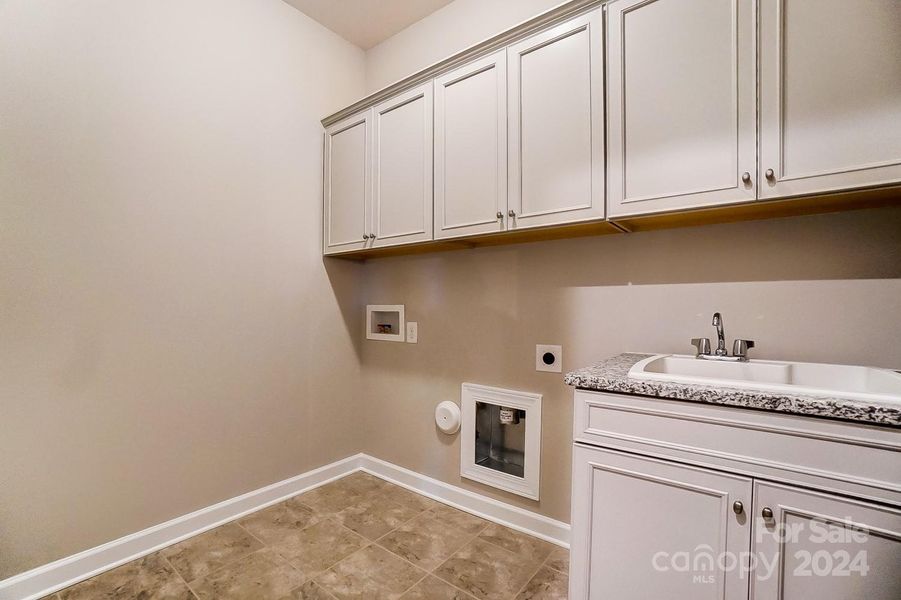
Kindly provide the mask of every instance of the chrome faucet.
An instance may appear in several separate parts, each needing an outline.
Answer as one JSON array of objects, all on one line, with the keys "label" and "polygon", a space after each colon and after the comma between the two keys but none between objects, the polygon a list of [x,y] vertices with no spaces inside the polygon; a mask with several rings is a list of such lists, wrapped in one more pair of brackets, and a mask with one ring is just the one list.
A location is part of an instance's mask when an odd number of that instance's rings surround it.
[{"label": "chrome faucet", "polygon": [[712,325],[716,328],[718,343],[715,353],[718,356],[727,356],[728,352],[726,349],[723,322],[722,316],[719,312],[715,312],[712,319]]},{"label": "chrome faucet", "polygon": [[732,361],[744,362],[749,360],[747,355],[748,351],[756,345],[753,340],[735,339],[733,345],[733,351],[732,356],[729,356],[726,346],[722,315],[718,312],[713,314],[712,325],[716,328],[718,344],[716,350],[711,355],[711,346],[709,338],[692,338],[691,343],[696,347],[696,358],[705,360]]}]

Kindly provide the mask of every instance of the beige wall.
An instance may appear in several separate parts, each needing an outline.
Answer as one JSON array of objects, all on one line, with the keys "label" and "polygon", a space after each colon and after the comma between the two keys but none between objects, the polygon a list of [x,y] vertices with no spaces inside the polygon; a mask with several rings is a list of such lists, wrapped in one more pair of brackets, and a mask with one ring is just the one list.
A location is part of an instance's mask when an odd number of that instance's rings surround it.
[{"label": "beige wall", "polygon": [[[374,260],[365,263],[366,303],[404,303],[407,319],[419,322],[419,344],[365,342],[363,357],[366,396],[363,445],[368,453],[427,475],[569,522],[572,392],[557,375],[534,371],[535,344],[561,344],[564,348],[564,369],[578,368],[623,351],[690,353],[689,338],[715,335],[709,321],[714,310],[723,312],[727,336],[756,339],[755,357],[874,365],[901,369],[901,208],[599,237]],[[459,478],[459,436],[445,436],[434,427],[433,410],[440,400],[459,400],[462,381],[543,393],[542,477],[540,503],[526,500]]]},{"label": "beige wall", "polygon": [[[534,344],[563,344],[565,369],[577,368],[622,351],[689,352],[689,338],[713,333],[709,319],[715,310],[723,311],[728,336],[756,339],[755,357],[858,363],[901,368],[901,303],[901,208],[554,242],[369,261],[364,266],[366,303],[406,303],[407,319],[419,321],[419,345],[365,342],[362,357],[366,391],[363,444],[366,451],[424,474],[517,504],[567,522],[569,518],[572,394],[559,375],[534,372]],[[459,478],[459,439],[438,433],[432,417],[436,403],[448,399],[459,401],[461,383],[466,381],[544,393],[541,503],[525,500]],[[457,0],[367,52],[367,88],[372,91],[557,4],[545,1]]]},{"label": "beige wall", "polygon": [[561,4],[564,0],[455,0],[427,17],[415,23],[383,42],[368,50],[366,54],[366,86],[368,92],[373,92],[463,49],[479,42],[534,16]]},{"label": "beige wall", "polygon": [[325,269],[320,255],[321,117],[363,95],[364,53],[278,0],[103,1],[5,0],[0,3],[0,443],[0,579],[354,453],[360,449],[351,424],[358,392],[359,268],[338,262]]}]

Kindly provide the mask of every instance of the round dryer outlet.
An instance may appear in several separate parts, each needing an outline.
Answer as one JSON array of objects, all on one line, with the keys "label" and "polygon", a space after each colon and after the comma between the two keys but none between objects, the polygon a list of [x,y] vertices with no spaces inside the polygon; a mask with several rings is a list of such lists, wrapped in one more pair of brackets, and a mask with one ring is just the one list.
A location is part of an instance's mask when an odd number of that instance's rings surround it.
[{"label": "round dryer outlet", "polygon": [[536,345],[536,371],[553,372],[558,373],[562,372],[562,346],[556,345]]}]

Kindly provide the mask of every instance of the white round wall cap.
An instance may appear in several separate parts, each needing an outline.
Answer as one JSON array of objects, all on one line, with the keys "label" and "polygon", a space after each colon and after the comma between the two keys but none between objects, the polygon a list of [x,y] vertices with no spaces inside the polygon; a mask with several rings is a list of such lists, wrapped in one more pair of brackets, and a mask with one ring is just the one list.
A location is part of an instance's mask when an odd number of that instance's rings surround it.
[{"label": "white round wall cap", "polygon": [[452,401],[443,401],[436,407],[435,416],[436,425],[446,434],[453,434],[459,431],[461,423],[461,412],[459,406]]}]

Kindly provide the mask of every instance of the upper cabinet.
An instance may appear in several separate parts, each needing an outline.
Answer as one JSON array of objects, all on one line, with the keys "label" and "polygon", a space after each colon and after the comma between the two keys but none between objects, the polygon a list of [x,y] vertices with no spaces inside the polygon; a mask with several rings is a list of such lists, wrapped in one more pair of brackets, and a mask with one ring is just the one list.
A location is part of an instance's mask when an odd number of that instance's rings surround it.
[{"label": "upper cabinet", "polygon": [[346,252],[365,249],[369,237],[369,219],[371,164],[370,156],[371,144],[371,111],[367,110],[336,123],[328,128],[325,133],[324,162],[323,251],[327,254]]},{"label": "upper cabinet", "polygon": [[753,0],[617,0],[608,4],[608,211],[613,217],[756,200],[756,128],[755,17]]},{"label": "upper cabinet", "polygon": [[843,0],[761,0],[760,5],[760,198],[771,198],[901,182],[901,3],[897,0],[868,0],[860,3]]},{"label": "upper cabinet", "polygon": [[[515,28],[428,68],[324,120],[325,126],[323,253],[365,256],[373,249],[461,238],[474,245],[497,243],[497,233],[555,227],[554,234],[531,231],[508,237],[522,240],[582,233],[622,232],[662,226],[881,205],[901,199],[901,0],[571,0]],[[754,207],[755,201],[810,195],[804,200]],[[824,199],[822,194],[856,189],[860,192]],[[675,218],[657,213],[689,213]]]},{"label": "upper cabinet", "polygon": [[599,8],[507,47],[508,83],[509,187],[508,230],[604,218],[604,128],[602,12]]},{"label": "upper cabinet", "polygon": [[433,159],[433,108],[432,83],[430,82],[390,99],[374,107],[372,119],[373,136],[373,172],[371,245],[376,247],[431,240],[433,228]]},{"label": "upper cabinet", "polygon": [[503,231],[507,210],[507,149],[506,52],[499,51],[435,79],[435,238],[447,238]]}]

